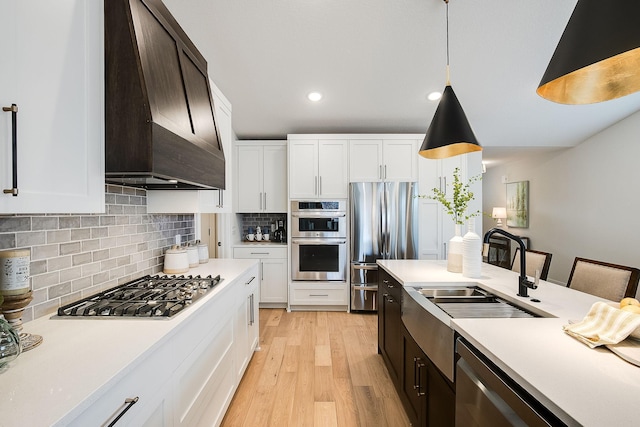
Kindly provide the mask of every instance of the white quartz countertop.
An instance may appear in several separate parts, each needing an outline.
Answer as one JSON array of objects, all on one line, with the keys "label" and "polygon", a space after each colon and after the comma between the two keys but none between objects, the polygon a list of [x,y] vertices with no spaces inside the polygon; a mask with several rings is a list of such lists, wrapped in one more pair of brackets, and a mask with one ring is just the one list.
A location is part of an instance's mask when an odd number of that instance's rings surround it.
[{"label": "white quartz countertop", "polygon": [[189,275],[220,275],[223,281],[191,306],[169,319],[91,319],[44,317],[24,324],[24,332],[42,335],[44,340],[41,345],[20,355],[0,376],[0,427],[55,425],[71,413],[78,414],[99,397],[99,390],[125,377],[130,366],[137,360],[152,351],[157,343],[171,334],[173,330],[219,294],[225,291],[232,282],[255,264],[258,260],[212,259],[207,262],[189,270]]},{"label": "white quartz countertop", "polygon": [[[630,364],[605,348],[591,349],[563,332],[562,327],[571,320],[580,320],[585,316],[594,302],[605,300],[549,282],[541,281],[537,290],[528,289],[529,298],[517,297],[518,274],[489,264],[483,264],[482,277],[475,279],[467,278],[458,273],[446,272],[446,261],[398,260],[381,260],[377,262],[404,286],[427,286],[436,282],[477,282],[485,289],[540,314],[555,316],[548,318],[514,319],[510,318],[476,319],[449,319],[451,326],[460,334],[560,418],[569,425],[600,426],[640,426],[636,409],[640,398],[640,367]],[[532,302],[530,298],[537,299],[541,302]]]}]

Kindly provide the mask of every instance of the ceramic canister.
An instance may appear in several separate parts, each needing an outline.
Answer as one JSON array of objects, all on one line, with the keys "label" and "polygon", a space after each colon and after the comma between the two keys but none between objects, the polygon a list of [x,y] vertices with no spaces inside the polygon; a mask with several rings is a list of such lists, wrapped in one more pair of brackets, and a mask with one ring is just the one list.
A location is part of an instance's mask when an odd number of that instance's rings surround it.
[{"label": "ceramic canister", "polygon": [[187,252],[183,247],[174,246],[165,252],[164,266],[163,271],[166,274],[181,274],[187,272],[189,269],[189,261],[188,257]]},{"label": "ceramic canister", "polygon": [[197,245],[199,257],[199,263],[207,263],[209,260],[209,254],[208,245],[202,243],[198,243]]},{"label": "ceramic canister", "polygon": [[30,260],[30,249],[21,249],[17,250],[0,251],[0,291],[5,295],[17,295],[25,293],[29,290]]},{"label": "ceramic canister", "polygon": [[189,266],[191,268],[197,267],[199,264],[199,253],[198,248],[199,247],[190,245],[186,247],[187,251]]}]

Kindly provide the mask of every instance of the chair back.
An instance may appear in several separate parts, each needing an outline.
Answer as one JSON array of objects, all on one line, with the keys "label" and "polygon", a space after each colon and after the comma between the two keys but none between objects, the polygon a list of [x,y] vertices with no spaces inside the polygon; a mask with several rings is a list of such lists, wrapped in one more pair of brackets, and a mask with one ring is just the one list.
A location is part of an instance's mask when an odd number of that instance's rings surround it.
[{"label": "chair back", "polygon": [[[526,275],[535,277],[536,270],[540,270],[540,279],[545,280],[547,279],[551,261],[552,255],[551,253],[527,249],[525,252],[526,268]],[[515,255],[512,261],[511,270],[516,272],[520,272],[520,248],[516,248]]]},{"label": "chair back", "polygon": [[619,301],[625,297],[635,297],[640,277],[640,270],[637,268],[601,262],[599,261],[576,257],[568,280],[567,287],[574,289],[607,299],[614,301]]}]

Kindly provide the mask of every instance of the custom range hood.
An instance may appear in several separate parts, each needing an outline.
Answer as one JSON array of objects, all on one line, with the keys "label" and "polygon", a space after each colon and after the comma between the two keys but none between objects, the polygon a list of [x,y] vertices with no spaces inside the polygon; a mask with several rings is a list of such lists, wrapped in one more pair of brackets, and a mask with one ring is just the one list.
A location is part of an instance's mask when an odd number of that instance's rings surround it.
[{"label": "custom range hood", "polygon": [[107,0],[105,4],[105,85],[106,107],[105,116],[106,182],[151,189],[225,189],[225,160],[221,141],[214,117],[214,108],[205,60],[161,0]]}]

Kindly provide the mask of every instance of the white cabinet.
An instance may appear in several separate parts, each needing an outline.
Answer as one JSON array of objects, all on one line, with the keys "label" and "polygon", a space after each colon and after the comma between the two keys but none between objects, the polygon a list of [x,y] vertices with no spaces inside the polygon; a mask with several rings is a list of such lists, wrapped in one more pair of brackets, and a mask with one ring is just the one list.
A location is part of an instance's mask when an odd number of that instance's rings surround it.
[{"label": "white cabinet", "polygon": [[287,271],[287,250],[286,246],[276,247],[265,244],[261,245],[257,244],[234,248],[234,258],[239,259],[260,259],[260,306],[269,308],[276,307],[285,307],[288,300]]},{"label": "white cabinet", "polygon": [[287,152],[286,141],[271,141],[267,143],[258,141],[244,141],[236,143],[235,149],[236,191],[235,196],[237,203],[236,212],[247,213],[282,213],[287,211]]},{"label": "white cabinet", "polygon": [[348,139],[321,139],[289,135],[289,195],[290,199],[321,198],[325,199],[334,198],[346,198],[348,194]]},{"label": "white cabinet", "polygon": [[[446,193],[448,199],[453,197],[453,174],[456,167],[460,169],[459,177],[463,184],[467,183],[468,179],[482,173],[482,159],[481,152],[476,152],[440,160],[427,159],[420,157],[419,162],[419,194],[425,196],[431,196],[433,187]],[[455,235],[455,224],[451,217],[437,201],[421,197],[418,208],[419,218],[419,259],[446,259],[448,241]],[[482,211],[482,181],[477,181],[471,186],[475,199],[469,203],[467,212]],[[482,220],[475,220],[475,232],[482,236]],[[466,224],[463,228],[463,235],[466,231]]]},{"label": "white cabinet", "polygon": [[236,359],[236,373],[239,382],[250,361],[253,351],[259,347],[258,313],[258,304],[260,292],[260,288],[259,284],[260,280],[257,268],[250,275],[246,275],[237,286],[241,286],[241,302],[235,318],[235,328],[237,339],[235,343]]},{"label": "white cabinet", "polygon": [[349,182],[355,182],[406,181],[413,182],[418,180],[418,139],[349,139]]},{"label": "white cabinet", "polygon": [[71,426],[106,425],[114,420],[129,404],[125,399],[137,399],[118,421],[117,426],[179,426],[220,425],[226,411],[250,360],[259,343],[259,323],[257,298],[259,298],[258,267],[257,262],[218,293],[164,340],[153,347],[146,357],[141,357],[134,365],[126,367],[126,375],[99,395],[89,408],[72,420],[63,424]]},{"label": "white cabinet", "polygon": [[[3,31],[0,43],[2,62],[0,69],[0,103],[3,108],[17,104],[17,196],[0,193],[0,213],[104,213],[104,170],[104,86],[103,1],[73,0],[62,2],[35,0],[30,2],[4,1],[0,2],[0,27]],[[12,112],[0,111],[0,185],[2,190],[13,188]]]},{"label": "white cabinet", "polygon": [[341,308],[348,309],[349,304],[348,283],[324,282],[292,282],[290,289],[290,307],[292,310],[301,309],[312,309],[316,310],[321,308],[330,309]]},{"label": "white cabinet", "polygon": [[225,157],[225,189],[215,190],[153,190],[147,191],[147,213],[232,213],[233,175],[233,152],[232,107],[230,103],[214,83],[210,81],[214,104],[216,125],[221,139]]}]

